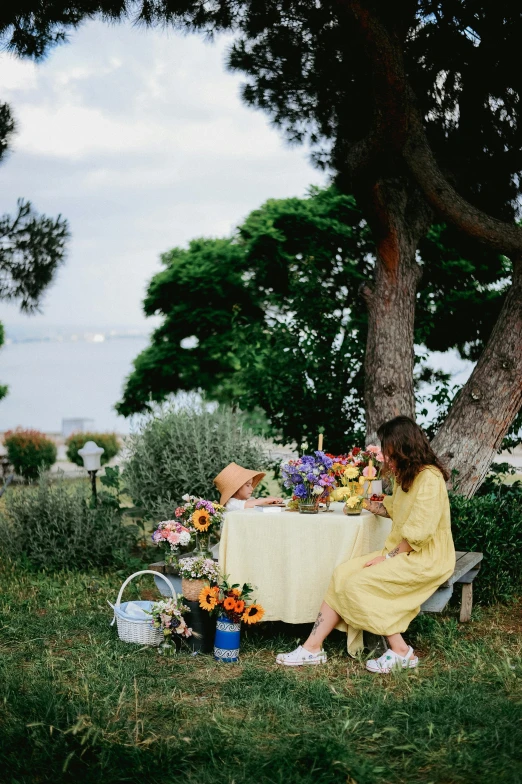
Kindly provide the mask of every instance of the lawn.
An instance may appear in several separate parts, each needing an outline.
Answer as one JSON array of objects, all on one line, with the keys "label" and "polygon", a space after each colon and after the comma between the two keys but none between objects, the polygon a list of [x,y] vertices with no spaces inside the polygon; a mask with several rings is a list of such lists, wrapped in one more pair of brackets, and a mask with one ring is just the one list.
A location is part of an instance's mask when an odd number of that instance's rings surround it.
[{"label": "lawn", "polygon": [[[47,575],[5,565],[0,572],[2,633],[0,662],[3,704],[1,715],[0,780],[15,784],[30,782],[186,782],[190,784],[302,783],[317,784],[437,783],[522,782],[521,602],[476,611],[471,624],[459,625],[452,610],[445,616],[426,616],[416,619],[409,635],[423,661],[419,670],[385,677],[371,676],[358,661],[347,658],[340,633],[328,644],[329,663],[321,669],[287,670],[274,665],[274,652],[292,648],[305,629],[266,623],[243,634],[240,664],[218,664],[209,656],[160,657],[157,651],[119,642],[106,599],[113,601],[125,574],[79,573]],[[145,577],[141,589],[152,587]]]}]

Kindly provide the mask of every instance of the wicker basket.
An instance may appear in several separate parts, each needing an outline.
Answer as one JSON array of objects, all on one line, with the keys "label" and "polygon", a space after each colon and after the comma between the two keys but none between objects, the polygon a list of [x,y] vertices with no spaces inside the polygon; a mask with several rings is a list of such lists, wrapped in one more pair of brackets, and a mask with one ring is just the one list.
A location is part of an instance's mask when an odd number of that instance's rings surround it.
[{"label": "wicker basket", "polygon": [[[111,626],[116,620],[119,638],[125,642],[134,643],[142,645],[158,646],[164,641],[164,635],[162,630],[152,627],[152,619],[143,619],[133,618],[125,614],[125,609],[128,602],[121,604],[121,599],[124,589],[132,579],[143,574],[151,574],[156,577],[161,577],[165,580],[174,599],[176,599],[176,594],[171,584],[161,573],[150,570],[144,570],[135,573],[126,579],[120,589],[115,605],[110,604],[114,611],[114,616]],[[143,609],[148,610],[152,606],[153,602],[147,601],[133,602]]]},{"label": "wicker basket", "polygon": [[202,579],[194,579],[182,578],[182,593],[185,598],[190,601],[197,601],[201,590],[209,584],[208,580]]}]

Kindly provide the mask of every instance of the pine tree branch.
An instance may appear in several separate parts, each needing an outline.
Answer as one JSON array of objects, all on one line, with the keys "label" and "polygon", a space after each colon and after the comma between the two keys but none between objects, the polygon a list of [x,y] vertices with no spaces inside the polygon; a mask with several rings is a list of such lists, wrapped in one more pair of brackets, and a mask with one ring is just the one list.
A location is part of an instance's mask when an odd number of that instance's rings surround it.
[{"label": "pine tree branch", "polygon": [[381,109],[378,119],[380,125],[377,134],[383,145],[383,150],[392,148],[401,155],[431,206],[446,220],[454,224],[466,234],[509,256],[522,251],[522,231],[515,223],[506,223],[491,216],[472,205],[456,191],[441,171],[428,141],[415,95],[410,85],[405,71],[402,47],[404,43],[387,29],[375,13],[360,0],[340,0],[350,11],[358,23],[366,41],[368,56],[374,67],[374,91],[376,103]]}]

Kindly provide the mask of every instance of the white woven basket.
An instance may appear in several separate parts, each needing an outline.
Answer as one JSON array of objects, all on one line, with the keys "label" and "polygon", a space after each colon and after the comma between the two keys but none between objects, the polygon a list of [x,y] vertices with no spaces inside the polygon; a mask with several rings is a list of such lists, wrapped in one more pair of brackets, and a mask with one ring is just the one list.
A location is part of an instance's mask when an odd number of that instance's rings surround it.
[{"label": "white woven basket", "polygon": [[[176,593],[170,583],[162,573],[149,570],[144,570],[135,573],[126,579],[120,589],[115,605],[110,605],[114,611],[114,616],[111,626],[116,619],[119,638],[125,642],[133,643],[152,646],[159,646],[164,639],[163,631],[152,626],[152,619],[134,619],[129,616],[125,616],[125,608],[128,603],[121,604],[121,599],[125,588],[131,580],[138,576],[145,574],[151,574],[156,577],[160,577],[164,579],[168,586],[174,600],[176,600]],[[153,602],[134,602],[134,604],[143,605],[147,605],[148,610]]]}]

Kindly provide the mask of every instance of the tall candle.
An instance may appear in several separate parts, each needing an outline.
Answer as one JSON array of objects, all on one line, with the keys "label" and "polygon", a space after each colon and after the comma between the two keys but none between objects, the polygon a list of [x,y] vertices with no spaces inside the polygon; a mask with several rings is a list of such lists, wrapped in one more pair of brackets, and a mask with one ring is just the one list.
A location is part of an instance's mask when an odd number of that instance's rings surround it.
[{"label": "tall candle", "polygon": [[322,451],[323,447],[323,435],[324,434],[320,433],[318,439],[318,451]]}]

